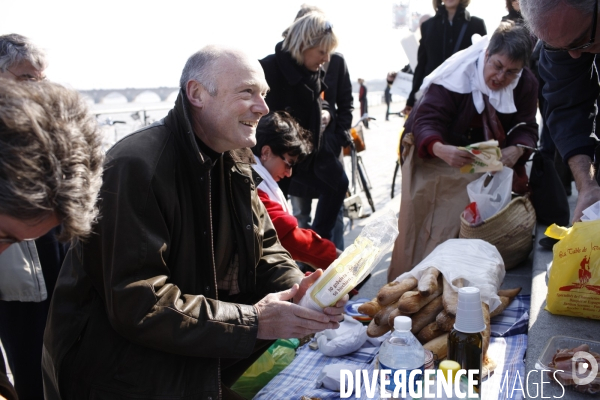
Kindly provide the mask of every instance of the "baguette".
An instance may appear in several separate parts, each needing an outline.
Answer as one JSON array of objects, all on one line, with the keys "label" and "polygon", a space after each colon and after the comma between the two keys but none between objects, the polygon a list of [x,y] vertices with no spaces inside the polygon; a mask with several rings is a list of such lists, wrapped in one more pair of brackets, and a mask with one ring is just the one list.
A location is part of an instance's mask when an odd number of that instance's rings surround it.
[{"label": "baguette", "polygon": [[499,296],[501,303],[494,311],[490,313],[490,318],[492,318],[502,313],[506,308],[511,301],[511,298],[504,296]]},{"label": "baguette", "polygon": [[395,317],[400,316],[404,316],[405,314],[401,312],[396,308],[389,314],[388,320],[388,324],[390,327],[394,327],[394,321]]},{"label": "baguette", "polygon": [[436,357],[434,359],[441,360],[447,356],[448,344],[448,339],[449,333],[445,333],[436,338],[431,340],[423,345],[424,348],[432,352]]},{"label": "baguette", "polygon": [[421,295],[425,297],[436,291],[438,286],[438,281],[439,271],[434,267],[428,267],[423,273],[418,283],[418,290]]},{"label": "baguette", "polygon": [[416,335],[420,330],[430,323],[435,321],[437,315],[443,310],[442,297],[438,296],[432,301],[416,313],[412,315],[412,327],[411,332]]},{"label": "baguette", "polygon": [[497,366],[496,362],[489,357],[488,356],[484,356],[483,360],[482,373],[482,379],[491,375],[496,368]]},{"label": "baguette", "polygon": [[385,306],[395,302],[405,293],[415,288],[418,283],[415,277],[410,277],[400,281],[394,281],[387,284],[382,287],[379,291],[377,296],[377,300],[381,306]]},{"label": "baguette", "polygon": [[399,301],[398,305],[398,309],[403,312],[409,314],[415,313],[435,299],[437,297],[442,294],[442,285],[440,284],[437,289],[428,296],[423,296],[417,291],[410,291],[403,294]]},{"label": "baguette", "polygon": [[451,315],[455,316],[457,307],[458,298],[458,294],[452,287],[448,282],[444,276],[443,279],[443,304],[445,311]]},{"label": "baguette", "polygon": [[373,317],[382,309],[381,305],[377,302],[377,298],[375,298],[370,301],[365,303],[364,303],[357,308],[358,312]]},{"label": "baguette", "polygon": [[423,328],[417,335],[417,339],[423,344],[428,342],[446,333],[438,329],[435,321],[434,321]]},{"label": "baguette", "polygon": [[393,324],[388,324],[388,319],[390,314],[395,310],[397,310],[397,302],[396,302],[384,307],[375,315],[373,320],[374,320],[376,324],[380,326],[384,325],[388,325],[392,327],[393,327]]},{"label": "baguette", "polygon": [[482,349],[482,353],[484,357],[487,355],[487,350],[489,346],[490,338],[491,334],[490,317],[489,307],[486,303],[482,303],[482,308],[484,321],[486,328],[481,332],[483,340]]},{"label": "baguette", "polygon": [[442,330],[444,332],[449,332],[453,329],[456,318],[456,317],[444,310],[439,313],[436,317],[436,323],[438,327],[438,329]]},{"label": "baguette", "polygon": [[372,320],[369,324],[367,330],[367,335],[370,337],[380,337],[392,329],[389,325],[380,326],[376,324],[374,320]]},{"label": "baguette", "polygon": [[516,287],[518,288],[510,289],[506,289],[498,290],[498,296],[504,296],[512,299],[518,295],[522,289],[521,287]]}]

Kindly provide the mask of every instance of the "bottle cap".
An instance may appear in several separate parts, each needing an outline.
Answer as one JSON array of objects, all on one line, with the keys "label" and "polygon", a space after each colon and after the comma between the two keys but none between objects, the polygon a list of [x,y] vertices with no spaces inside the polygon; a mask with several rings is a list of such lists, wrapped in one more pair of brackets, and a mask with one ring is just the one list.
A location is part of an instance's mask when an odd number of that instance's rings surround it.
[{"label": "bottle cap", "polygon": [[441,370],[447,382],[453,383],[456,373],[461,369],[461,365],[455,361],[451,360],[443,360],[439,365],[439,370]]},{"label": "bottle cap", "polygon": [[458,301],[456,317],[454,328],[458,331],[466,333],[476,333],[485,330],[486,326],[484,321],[479,288],[474,287],[465,287],[458,290]]},{"label": "bottle cap", "polygon": [[412,319],[406,316],[396,316],[394,320],[394,329],[397,331],[410,331],[412,327]]}]

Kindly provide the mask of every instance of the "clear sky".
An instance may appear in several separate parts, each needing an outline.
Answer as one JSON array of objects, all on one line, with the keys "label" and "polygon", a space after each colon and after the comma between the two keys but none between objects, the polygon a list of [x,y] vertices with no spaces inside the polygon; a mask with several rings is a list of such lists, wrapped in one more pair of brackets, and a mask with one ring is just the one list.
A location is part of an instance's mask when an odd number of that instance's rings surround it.
[{"label": "clear sky", "polygon": [[[281,40],[281,33],[292,21],[302,3],[318,5],[328,16],[340,41],[338,49],[346,58],[352,79],[383,79],[388,71],[401,69],[407,62],[399,41],[409,30],[392,28],[392,5],[401,1],[385,0],[194,0],[149,1],[135,0],[31,0],[26,2],[2,0],[0,17],[0,34],[19,33],[29,37],[46,50],[51,64],[46,72],[50,79],[78,89],[105,88],[176,86],[182,68],[190,54],[207,44],[228,44],[244,49],[253,57],[260,58],[273,53],[275,44]],[[468,11],[485,20],[489,33],[493,31],[506,11],[504,0],[472,0]],[[410,9],[424,13],[432,13],[431,0],[411,0]]]}]

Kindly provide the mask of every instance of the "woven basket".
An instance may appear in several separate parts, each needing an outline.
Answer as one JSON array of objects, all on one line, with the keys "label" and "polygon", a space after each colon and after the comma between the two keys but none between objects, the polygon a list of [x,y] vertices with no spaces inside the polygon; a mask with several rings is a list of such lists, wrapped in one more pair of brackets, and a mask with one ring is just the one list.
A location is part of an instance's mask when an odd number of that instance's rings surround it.
[{"label": "woven basket", "polygon": [[495,246],[501,255],[504,261],[506,270],[513,268],[523,261],[529,256],[533,245],[532,234],[536,219],[535,211],[532,204],[527,197],[517,197],[510,202],[505,208],[476,227],[471,226],[461,215],[461,226],[459,236],[460,238],[481,239],[486,241]]}]

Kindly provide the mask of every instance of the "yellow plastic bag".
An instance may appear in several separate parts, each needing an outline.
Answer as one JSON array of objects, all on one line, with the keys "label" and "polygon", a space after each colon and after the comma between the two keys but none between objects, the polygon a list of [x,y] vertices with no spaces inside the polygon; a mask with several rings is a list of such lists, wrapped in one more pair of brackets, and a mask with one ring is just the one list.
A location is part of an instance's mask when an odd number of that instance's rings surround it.
[{"label": "yellow plastic bag", "polygon": [[585,222],[579,222],[569,229],[552,225],[546,230],[546,235],[561,240],[553,246],[553,262],[548,281],[548,289],[546,310],[554,314],[565,315],[596,319],[600,319],[600,220]]}]

